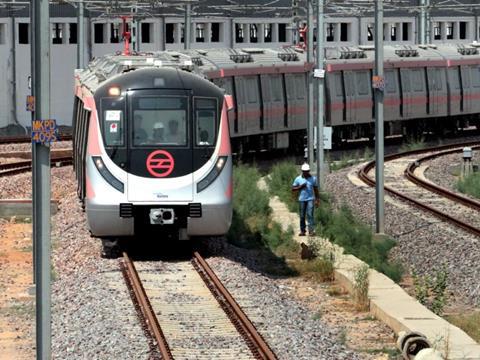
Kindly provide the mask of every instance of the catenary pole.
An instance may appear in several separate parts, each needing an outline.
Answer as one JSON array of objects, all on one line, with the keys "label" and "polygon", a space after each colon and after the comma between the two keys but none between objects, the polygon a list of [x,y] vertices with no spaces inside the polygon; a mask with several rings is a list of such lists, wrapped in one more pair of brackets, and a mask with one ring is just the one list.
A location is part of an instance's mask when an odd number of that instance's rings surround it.
[{"label": "catenary pole", "polygon": [[[36,142],[33,146],[34,159],[33,168],[33,203],[34,211],[33,224],[36,248],[36,351],[38,360],[47,360],[51,358],[51,319],[50,308],[51,304],[50,269],[50,156],[50,146]],[[32,22],[35,26],[34,39],[32,46],[35,62],[34,61],[35,112],[35,120],[47,120],[50,116],[50,41],[49,0],[31,0],[31,6],[34,18]]]},{"label": "catenary pole", "polygon": [[[376,184],[376,234],[384,234],[384,119],[383,96],[383,87],[377,85],[374,90],[375,104],[375,158],[376,164],[375,168]],[[377,84],[383,81],[384,74],[383,65],[384,58],[383,53],[383,38],[384,34],[383,19],[383,0],[375,0],[375,75],[377,78]]]},{"label": "catenary pole", "polygon": [[77,63],[77,69],[84,69],[84,52],[85,38],[84,15],[84,0],[79,0],[77,6]]},{"label": "catenary pole", "polygon": [[426,28],[425,19],[426,15],[425,8],[425,0],[420,0],[420,10],[419,29],[419,43],[421,44],[425,44],[425,26]]},{"label": "catenary pole", "polygon": [[321,189],[322,191],[325,177],[324,170],[324,146],[323,142],[324,124],[324,12],[324,0],[317,0],[316,16],[317,20],[317,33],[316,37],[317,41],[316,49],[317,67],[319,73],[317,77],[316,76],[318,90],[317,103],[317,115],[318,119],[317,126],[318,130],[317,135],[317,176],[320,190]]},{"label": "catenary pole", "polygon": [[190,49],[191,33],[191,5],[192,4],[188,3],[185,6],[185,11],[184,32],[184,48],[185,50]]},{"label": "catenary pole", "polygon": [[[307,113],[307,120],[308,150],[308,163],[313,165],[314,159],[314,125],[313,121],[314,115],[314,110],[313,77],[311,73],[307,73],[307,81],[308,85],[307,94],[307,104],[308,108]],[[310,64],[314,62],[313,49],[313,32],[314,24],[313,19],[314,15],[313,6],[313,0],[307,0],[307,35],[306,33],[307,41],[307,62]]]}]

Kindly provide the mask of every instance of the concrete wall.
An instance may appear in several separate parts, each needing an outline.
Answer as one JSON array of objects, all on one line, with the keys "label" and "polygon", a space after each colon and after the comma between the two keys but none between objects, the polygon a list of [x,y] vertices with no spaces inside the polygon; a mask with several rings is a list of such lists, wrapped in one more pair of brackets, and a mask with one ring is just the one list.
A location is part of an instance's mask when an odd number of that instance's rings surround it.
[{"label": "concrete wall", "polygon": [[[192,28],[191,49],[223,48],[268,47],[276,48],[293,43],[295,30],[289,18],[224,18],[192,17]],[[17,121],[24,127],[29,126],[31,118],[25,107],[26,96],[30,94],[28,86],[28,77],[30,73],[30,44],[18,44],[18,23],[29,23],[29,18],[24,18],[0,18],[0,130]],[[49,19],[52,24],[62,24],[62,42],[58,44],[51,44],[51,92],[51,116],[61,125],[70,125],[72,116],[73,86],[73,72],[76,66],[76,57],[77,45],[69,42],[70,23],[76,23],[76,17],[57,17]],[[368,28],[375,21],[370,17],[352,17],[338,18],[328,13],[325,20],[325,36],[332,36],[325,41],[326,46],[351,46],[373,44],[373,38],[369,41]],[[141,25],[138,30],[139,34],[138,38],[140,51],[175,50],[183,49],[184,45],[180,38],[184,21],[183,17],[160,17],[143,20],[150,25],[150,43],[141,43]],[[85,19],[84,60],[86,64],[91,58],[122,51],[121,27],[117,27],[120,39],[118,43],[111,43],[111,23],[119,25],[120,21],[108,19],[90,19]],[[466,16],[461,18],[449,17],[431,17],[432,42],[470,42],[480,35],[478,19]],[[384,28],[385,44],[415,44],[417,37],[417,17],[408,15],[401,17],[386,17]],[[454,23],[454,40],[445,39],[434,40],[434,27],[437,22],[445,25],[450,22]],[[104,23],[103,43],[94,43],[94,29],[96,23]],[[219,39],[216,43],[210,40],[212,23],[220,23]],[[279,32],[278,27],[280,23],[286,24],[286,42],[279,42]],[[466,39],[459,39],[459,21],[467,22]],[[174,43],[166,43],[167,33],[167,25],[174,28]],[[243,42],[236,42],[236,29],[240,25],[245,35]],[[252,42],[249,35],[253,25],[257,34],[257,42]],[[197,26],[203,29],[203,42],[197,42]],[[11,25],[13,20],[15,27],[15,47],[13,52]],[[265,29],[271,27],[271,41],[265,39]],[[404,23],[408,30],[408,39],[403,39]],[[16,96],[16,107],[13,106],[13,92]],[[393,41],[391,36],[392,32],[397,36]],[[15,76],[13,72],[13,63],[15,63]],[[15,62],[11,59],[15,52]]]}]

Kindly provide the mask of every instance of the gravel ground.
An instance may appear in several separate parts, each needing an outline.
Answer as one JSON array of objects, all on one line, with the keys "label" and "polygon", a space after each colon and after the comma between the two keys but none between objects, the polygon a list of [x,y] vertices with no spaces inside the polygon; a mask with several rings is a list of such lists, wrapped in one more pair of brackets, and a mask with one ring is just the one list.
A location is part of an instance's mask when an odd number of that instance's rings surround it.
[{"label": "gravel ground", "polygon": [[[459,178],[453,174],[457,172],[455,171],[460,171],[460,167],[463,161],[460,153],[443,156],[424,163],[429,166],[425,172],[425,177],[438,185],[446,188],[451,189],[456,191],[456,184]],[[451,171],[454,170],[455,172]]]},{"label": "gravel ground", "polygon": [[[31,151],[31,143],[22,143],[18,144],[0,144],[0,153],[14,151]],[[72,142],[70,141],[58,141],[60,142],[55,142],[51,144],[51,149],[64,149],[71,148],[72,146]]]},{"label": "gravel ground", "polygon": [[58,192],[65,194],[62,198],[59,213],[54,217],[52,230],[53,252],[53,261],[55,268],[55,280],[52,287],[52,345],[54,358],[62,359],[148,359],[150,353],[148,343],[138,319],[120,269],[119,260],[105,260],[100,257],[101,244],[98,239],[91,238],[87,229],[85,218],[75,194],[76,185],[71,167],[61,169],[63,181],[55,182],[57,189],[60,184],[64,189]]},{"label": "gravel ground", "polygon": [[[454,303],[472,305],[480,305],[480,251],[477,238],[457,228],[441,222],[437,219],[403,203],[386,194],[385,213],[385,232],[396,239],[398,244],[391,252],[392,258],[400,261],[408,269],[413,267],[418,272],[422,274],[428,273],[433,275],[445,265],[449,273],[449,303]],[[326,183],[327,190],[334,194],[337,204],[347,203],[358,217],[368,224],[374,224],[375,214],[375,193],[373,188],[367,187],[358,187],[351,183],[347,177],[348,173],[354,171],[352,167],[328,175]]]},{"label": "gravel ground", "polygon": [[[30,172],[24,173],[13,176],[0,177],[0,199],[20,199],[31,198],[31,194],[32,190],[31,185],[31,179],[32,175]],[[72,182],[74,175],[71,165],[67,167],[61,167],[57,168],[53,167],[51,170],[51,177],[52,191],[51,198],[59,200],[67,196],[72,189],[76,189],[76,183],[74,186]]]},{"label": "gravel ground", "polygon": [[215,256],[207,259],[209,264],[222,281],[274,351],[282,359],[366,359],[366,354],[359,355],[347,349],[340,343],[341,333],[340,329],[330,328],[320,319],[315,319],[314,314],[292,298],[285,286],[281,285],[280,279],[276,279],[262,274],[261,269],[265,264],[260,263],[254,252],[236,248],[225,243],[221,240],[210,242],[209,247]]}]

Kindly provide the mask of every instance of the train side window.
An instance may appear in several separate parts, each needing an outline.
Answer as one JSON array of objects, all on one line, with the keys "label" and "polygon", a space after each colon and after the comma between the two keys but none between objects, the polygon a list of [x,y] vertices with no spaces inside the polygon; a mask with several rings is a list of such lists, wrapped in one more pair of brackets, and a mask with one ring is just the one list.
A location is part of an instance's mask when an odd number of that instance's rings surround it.
[{"label": "train side window", "polygon": [[278,101],[282,101],[282,84],[281,77],[279,76],[270,76],[270,86],[272,98],[273,101],[278,102]]},{"label": "train side window", "polygon": [[391,71],[385,71],[385,80],[386,92],[392,94],[392,93],[396,93],[396,79],[394,71],[390,70]]},{"label": "train side window", "polygon": [[256,77],[254,78],[246,78],[246,84],[248,88],[247,95],[249,104],[250,103],[257,103],[258,101],[258,86],[257,79]]},{"label": "train side window", "polygon": [[411,74],[413,79],[415,79],[413,82],[413,91],[416,92],[420,92],[424,91],[423,81],[424,77],[422,73],[424,71],[422,70],[411,70]]},{"label": "train side window", "polygon": [[196,146],[214,146],[215,142],[216,134],[217,120],[217,100],[213,98],[198,98],[198,97],[194,99],[195,116]]},{"label": "train side window", "polygon": [[360,95],[368,95],[369,93],[369,83],[368,74],[365,72],[359,72],[355,74],[357,87],[358,93]]},{"label": "train side window", "polygon": [[476,88],[480,88],[480,67],[473,67],[472,65],[471,69],[470,74],[471,72],[471,82],[473,87]]},{"label": "train side window", "polygon": [[334,73],[333,75],[335,80],[333,81],[335,82],[336,94],[337,97],[342,97],[343,99],[343,90],[342,77],[341,73]]},{"label": "train side window", "polygon": [[306,86],[305,79],[304,75],[295,75],[295,81],[296,89],[297,99],[304,99],[305,97]]}]

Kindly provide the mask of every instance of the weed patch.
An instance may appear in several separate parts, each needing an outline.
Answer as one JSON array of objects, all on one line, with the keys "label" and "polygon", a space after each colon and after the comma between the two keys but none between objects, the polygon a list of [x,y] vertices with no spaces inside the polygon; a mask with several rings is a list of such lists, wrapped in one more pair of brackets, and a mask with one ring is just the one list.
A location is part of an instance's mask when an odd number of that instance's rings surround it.
[{"label": "weed patch", "polygon": [[463,330],[476,341],[480,343],[480,311],[476,311],[469,314],[463,314],[449,315],[445,316],[448,321],[453,324],[457,326]]},{"label": "weed patch", "polygon": [[447,301],[446,291],[448,278],[448,273],[445,266],[440,269],[436,270],[433,276],[427,275],[418,275],[414,268],[412,271],[413,283],[415,292],[415,296],[420,303],[426,306],[437,315],[442,315],[445,306]]},{"label": "weed patch", "polygon": [[366,264],[364,264],[355,270],[354,279],[354,297],[358,310],[363,311],[368,310],[369,306],[368,290],[369,288],[369,266]]},{"label": "weed patch", "polygon": [[480,198],[480,173],[473,173],[463,178],[458,181],[456,186],[459,191],[463,193],[468,194],[474,197],[479,198]]},{"label": "weed patch", "polygon": [[412,151],[424,149],[426,146],[425,140],[423,136],[416,137],[414,136],[409,136],[411,137],[407,137],[405,142],[400,148],[400,152]]},{"label": "weed patch", "polygon": [[[355,218],[350,210],[346,205],[342,206],[338,210],[334,210],[332,198],[328,193],[320,193],[320,205],[315,211],[315,219],[317,226],[317,233],[344,248],[345,252],[352,254],[369,264],[373,268],[385,274],[393,280],[397,282],[401,279],[403,272],[402,266],[398,263],[393,263],[388,260],[388,254],[390,250],[396,244],[393,240],[388,238],[377,240],[373,239],[373,234],[370,228]],[[286,203],[291,211],[298,212],[298,203],[296,199],[291,197],[291,185],[298,172],[297,167],[290,163],[280,163],[273,167],[268,181],[271,193],[278,196],[282,201]]]}]

